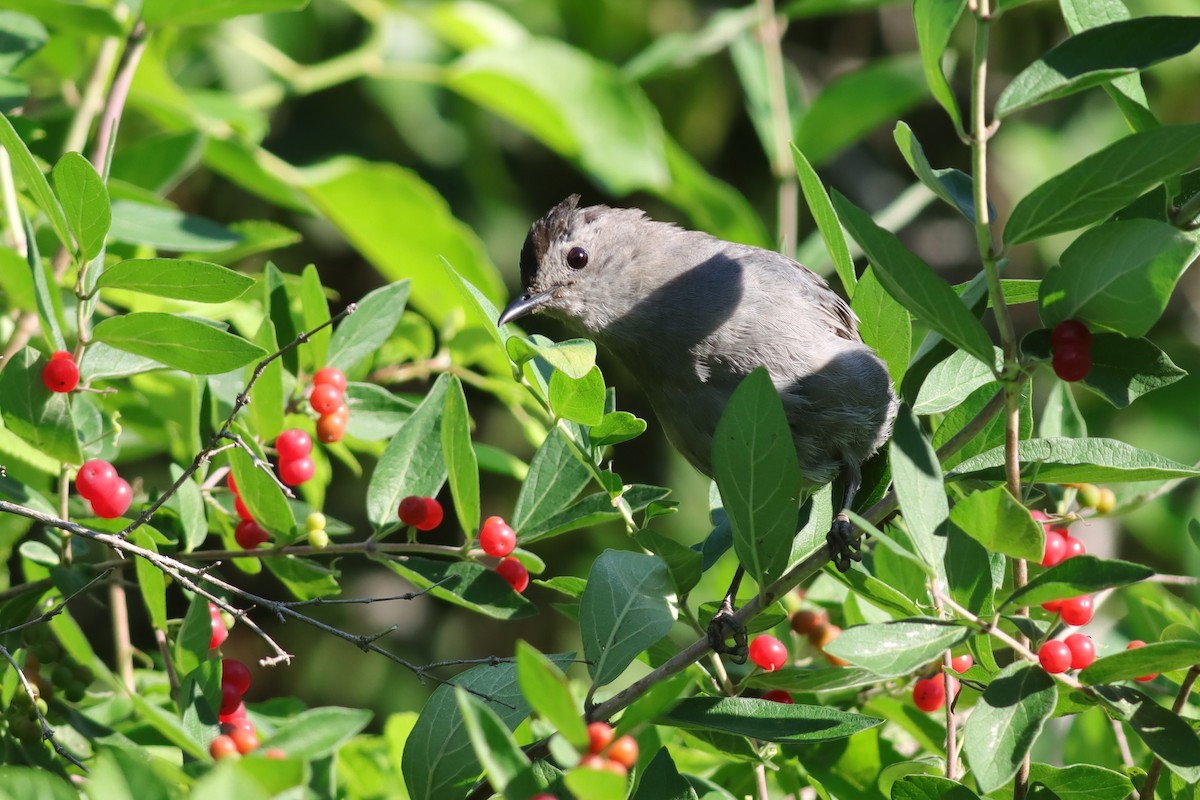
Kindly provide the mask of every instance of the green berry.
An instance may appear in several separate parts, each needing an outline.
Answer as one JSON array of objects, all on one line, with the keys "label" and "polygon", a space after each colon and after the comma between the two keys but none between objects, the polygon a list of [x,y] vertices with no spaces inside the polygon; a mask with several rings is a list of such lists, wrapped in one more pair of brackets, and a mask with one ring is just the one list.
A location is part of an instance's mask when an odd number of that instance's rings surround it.
[{"label": "green berry", "polygon": [[308,540],[310,545],[319,548],[325,548],[329,543],[329,534],[323,529],[310,530],[308,534]]},{"label": "green berry", "polygon": [[325,529],[327,522],[325,515],[319,512],[312,512],[307,516],[306,523],[306,527],[307,531],[311,532]]}]

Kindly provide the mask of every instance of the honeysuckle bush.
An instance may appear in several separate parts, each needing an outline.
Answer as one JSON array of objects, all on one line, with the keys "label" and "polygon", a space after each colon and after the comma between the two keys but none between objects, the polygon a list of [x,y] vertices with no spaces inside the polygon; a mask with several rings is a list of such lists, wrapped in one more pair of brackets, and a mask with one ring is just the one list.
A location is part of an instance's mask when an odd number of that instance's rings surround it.
[{"label": "honeysuckle bush", "polygon": [[[1078,526],[1168,504],[1199,471],[1136,442],[1089,435],[1080,397],[1124,408],[1186,375],[1151,337],[1198,249],[1200,124],[1164,123],[1147,97],[1139,71],[1179,63],[1200,43],[1200,17],[1131,17],[1119,0],[916,0],[911,9],[917,52],[875,59],[801,103],[797,78],[780,57],[781,26],[761,5],[715,11],[697,30],[663,36],[619,66],[490,4],[325,3],[304,13],[305,0],[149,0],[127,4],[4,0],[0,135],[5,247],[0,250],[0,533],[9,549],[0,601],[0,797],[239,796],[615,798],[843,797],[1194,797],[1200,769],[1193,689],[1200,660],[1200,620],[1186,568],[1199,537],[1189,512],[1159,513],[1173,570],[1085,554],[1043,570],[1044,530],[1030,508]],[[765,246],[774,240],[745,196],[707,172],[668,130],[642,84],[728,56],[784,207],[800,191],[817,230],[797,248],[802,260],[832,272],[904,400],[889,449],[868,464],[854,519],[868,535],[863,563],[842,574],[830,568],[824,540],[833,512],[830,488],[802,487],[778,397],[761,370],[745,379],[722,418],[707,534],[688,545],[663,533],[678,504],[670,488],[626,480],[621,447],[655,425],[622,408],[588,340],[557,341],[496,323],[505,286],[483,243],[419,171],[344,154],[307,167],[289,163],[265,146],[275,112],[299,98],[359,79],[411,136],[447,134],[427,112],[448,95],[513,127],[612,196],[649,195],[715,235]],[[248,704],[262,747],[241,759],[212,760],[222,678],[209,603],[260,649],[253,680],[268,684],[318,638],[342,647],[335,681],[350,681],[366,660],[383,660],[432,687],[420,713],[318,705],[302,696]],[[456,606],[500,629],[536,615],[580,646],[544,653],[527,643],[448,665],[410,662],[386,631],[330,625],[315,605],[405,599],[343,597],[344,571],[396,573],[424,600]],[[1032,114],[1073,112],[1086,92],[1126,129],[1069,156],[1011,199],[997,195],[994,175],[1034,170],[1004,137]],[[346,439],[314,447],[315,477],[291,491],[274,478],[274,440],[283,429],[316,430],[306,399],[316,370],[330,365],[348,375]],[[914,188],[886,214],[872,215],[841,180],[828,187],[815,170],[886,123]],[[711,655],[703,630],[717,603],[708,588],[738,560],[749,570],[738,619],[789,644],[790,664],[770,674]],[[352,244],[381,276],[379,287],[336,304],[320,265],[282,270],[269,259],[308,245],[284,212],[314,218]],[[967,282],[953,287],[890,230],[934,202],[977,244]],[[1050,676],[1036,662],[1039,645],[1067,630],[1041,603],[1095,593],[1099,659],[1085,670]],[[520,485],[506,518],[518,535],[517,557],[536,578],[528,596],[514,592],[474,544],[491,482]],[[1022,29],[1026,4],[1061,17],[1067,35],[987,92],[991,36]],[[305,65],[283,53],[291,21],[316,27],[321,16],[355,16],[363,41],[331,59]],[[121,519],[102,520],[74,489],[75,472],[88,459],[110,460],[133,486],[134,503]],[[589,722],[602,720],[638,738],[640,758],[628,775],[583,767]],[[578,575],[552,573],[539,555],[546,540],[606,524],[605,550]],[[1092,329],[1091,372],[1069,385],[1052,371],[1050,329],[1069,319]],[[257,200],[260,216],[216,221],[180,206],[216,174]],[[937,106],[968,170],[934,166],[901,113]],[[935,715],[916,710],[910,694],[917,679],[945,674],[951,653],[973,655],[956,699]],[[396,517],[401,498],[438,495],[449,511],[437,541],[414,536]],[[844,631],[820,651],[789,632],[789,613],[819,609]],[[270,542],[256,551],[238,548],[228,473]],[[531,450],[480,440],[473,419],[501,407]],[[777,9],[791,24],[884,2],[809,0]],[[79,365],[80,387],[54,394],[41,381],[52,353],[66,350]],[[359,484],[363,508],[348,522],[328,512],[339,480]],[[1005,278],[1009,258],[1032,246],[1048,266],[1033,278]],[[330,545],[307,542],[309,513],[324,510]],[[93,604],[110,611],[110,627],[78,622]],[[791,706],[759,698],[771,688],[791,692]],[[1097,510],[1095,484],[1116,491]],[[431,139],[412,145],[434,164]]]}]

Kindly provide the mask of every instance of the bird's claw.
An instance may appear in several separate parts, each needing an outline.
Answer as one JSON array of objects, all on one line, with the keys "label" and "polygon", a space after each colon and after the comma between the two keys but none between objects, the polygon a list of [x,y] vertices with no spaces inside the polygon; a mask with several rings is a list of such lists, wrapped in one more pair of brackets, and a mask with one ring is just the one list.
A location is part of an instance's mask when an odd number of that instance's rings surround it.
[{"label": "bird's claw", "polygon": [[839,514],[827,535],[827,539],[832,559],[839,572],[845,573],[849,570],[852,561],[861,562],[861,545],[855,539],[853,535],[853,525],[844,517]]},{"label": "bird's claw", "polygon": [[[746,663],[748,652],[747,629],[735,619],[732,604],[727,598],[712,619],[707,630],[709,645],[715,653],[729,656],[734,663],[741,664]],[[729,639],[733,639],[733,645],[728,644]]]}]

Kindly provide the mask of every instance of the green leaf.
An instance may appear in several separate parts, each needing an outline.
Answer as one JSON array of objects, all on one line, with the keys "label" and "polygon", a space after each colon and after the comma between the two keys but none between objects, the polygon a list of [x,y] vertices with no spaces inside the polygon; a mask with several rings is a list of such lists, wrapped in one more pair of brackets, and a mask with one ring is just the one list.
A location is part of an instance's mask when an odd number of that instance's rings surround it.
[{"label": "green leaf", "polygon": [[990,366],[993,362],[993,346],[982,326],[950,286],[935,274],[929,266],[903,246],[894,234],[880,227],[865,213],[835,190],[833,194],[833,203],[843,224],[863,249],[875,270],[881,284],[919,320],[946,339]]},{"label": "green leaf", "polygon": [[0,417],[8,430],[43,453],[61,462],[81,465],[83,458],[67,394],[50,392],[41,380],[45,363],[37,351],[26,346],[11,358],[0,373]]},{"label": "green leaf", "polygon": [[241,236],[228,228],[211,220],[187,214],[176,209],[129,200],[116,200],[111,203],[112,221],[109,233],[111,240],[133,244],[147,245],[162,250],[197,252],[217,251],[234,246],[241,241]]},{"label": "green leaf", "polygon": [[407,279],[371,291],[357,303],[357,311],[340,322],[331,337],[325,363],[347,372],[351,371],[362,361],[376,352],[391,335],[403,312],[409,295],[410,283]]},{"label": "green leaf", "polygon": [[281,725],[264,741],[264,746],[281,749],[291,758],[310,760],[326,757],[366,727],[373,715],[370,710],[335,707],[321,707],[302,712]]},{"label": "green leaf", "polygon": [[496,303],[504,292],[499,274],[488,258],[484,246],[472,230],[453,216],[445,199],[415,173],[393,164],[379,164],[341,157],[335,162],[315,167],[303,189],[310,200],[389,281],[413,279],[411,304],[432,319],[441,319],[447,309],[460,305],[460,281],[454,273],[478,288],[481,295]]},{"label": "green leaf", "polygon": [[630,440],[639,436],[645,432],[647,425],[645,420],[625,411],[613,411],[605,414],[599,423],[591,427],[589,434],[589,439],[594,447],[604,447]]},{"label": "green leaf", "polygon": [[922,560],[929,565],[940,565],[945,542],[935,537],[935,531],[947,517],[949,511],[940,465],[929,441],[922,432],[911,410],[902,406],[897,414],[889,454],[895,489],[907,530]]},{"label": "green leaf", "polygon": [[1033,520],[1026,508],[1008,492],[1006,487],[1001,486],[971,493],[959,501],[949,513],[952,522],[991,552],[999,552],[1012,557],[1040,562],[1044,549],[1044,533],[1041,525]]},{"label": "green leaf", "polygon": [[1184,172],[1200,154],[1200,125],[1174,125],[1132,134],[1084,158],[1061,173],[1045,181],[1017,203],[1004,227],[1004,242],[1010,245],[1085,226],[1103,220],[1158,184]]},{"label": "green leaf", "polygon": [[297,600],[306,601],[321,597],[326,597],[338,594],[340,589],[337,579],[338,571],[310,559],[306,559],[291,555],[264,557],[263,562],[269,572],[277,578]]},{"label": "green leaf", "polygon": [[1031,748],[1054,709],[1057,697],[1055,680],[1039,667],[1025,662],[1015,662],[1004,669],[990,682],[965,725],[963,751],[981,791],[987,793],[998,789],[1010,780]]},{"label": "green leaf", "polygon": [[492,709],[481,700],[469,694],[460,686],[455,691],[456,700],[469,738],[475,753],[483,766],[492,788],[502,793],[531,763],[513,739],[509,730]]},{"label": "green leaf", "polygon": [[788,566],[791,542],[798,526],[798,508],[801,479],[795,448],[779,395],[766,370],[760,366],[743,379],[726,404],[713,437],[712,456],[714,474],[726,512],[733,526],[735,552],[748,573],[762,586],[781,576]]},{"label": "green leaf", "polygon": [[1113,770],[1089,764],[1072,764],[1063,768],[1034,762],[1030,768],[1029,785],[1033,787],[1040,785],[1053,792],[1057,800],[1123,800],[1135,789],[1127,776]]},{"label": "green leaf", "polygon": [[548,396],[551,408],[556,416],[584,425],[597,425],[602,421],[604,414],[605,392],[605,384],[599,368],[594,366],[582,379],[577,380],[556,369],[550,377]]},{"label": "green leaf", "polygon": [[588,767],[571,770],[563,776],[562,782],[574,800],[609,800],[622,797],[626,791],[627,780],[625,776],[606,770]]},{"label": "green leaf", "polygon": [[1062,253],[1059,265],[1051,268],[1044,277],[1039,291],[1040,313],[1044,326],[1051,328],[1064,320],[1075,319],[1119,332],[1129,337],[1143,337],[1159,319],[1173,293],[1176,283],[1200,250],[1190,236],[1168,224],[1148,219],[1128,219],[1104,224],[1084,232]]},{"label": "green leaf", "polygon": [[[1116,333],[1099,332],[1092,335],[1092,368],[1080,383],[1118,408],[1126,407],[1139,397],[1151,391],[1173,384],[1188,374],[1176,366],[1167,355],[1145,338],[1130,339]],[[1047,361],[1051,358],[1051,331],[1046,328],[1028,332],[1021,340],[1021,352]],[[1046,414],[1043,414],[1043,435],[1062,435],[1085,436],[1087,431],[1076,423],[1079,418],[1077,407],[1070,412],[1071,430],[1061,429],[1063,402],[1060,398],[1057,410],[1052,409],[1058,428],[1046,428]]]},{"label": "green leaf", "polygon": [[78,152],[67,152],[56,164],[51,175],[53,186],[85,262],[90,261],[103,251],[105,239],[112,220],[108,191],[102,179],[90,162]]},{"label": "green leaf", "polygon": [[19,800],[73,800],[78,797],[78,792],[62,778],[43,768],[19,766],[1,765],[0,770],[0,791],[6,799]]},{"label": "green leaf", "polygon": [[913,15],[924,75],[932,95],[949,115],[956,129],[962,129],[961,117],[956,98],[943,72],[942,61],[951,35],[967,4],[965,0],[916,0],[913,6]]},{"label": "green leaf", "polygon": [[[180,543],[182,552],[189,552],[201,545],[209,533],[205,515],[204,500],[196,480],[190,479],[183,482],[174,496],[167,504],[178,513],[183,534]],[[169,470],[172,481],[176,480],[183,474],[183,469],[175,464],[170,464]]]},{"label": "green leaf", "polygon": [[753,675],[749,680],[750,685],[760,689],[782,689],[795,694],[818,694],[836,692],[873,685],[879,683],[879,677],[874,671],[858,667],[847,666],[842,667],[796,668],[786,667],[769,673],[763,672]]},{"label": "green leaf", "polygon": [[121,350],[155,360],[168,366],[194,374],[218,374],[233,370],[266,356],[266,351],[240,337],[195,320],[161,312],[135,312],[102,320],[94,329],[93,338]]},{"label": "green leaf", "polygon": [[1016,604],[1031,606],[1051,600],[1093,593],[1107,588],[1121,586],[1147,579],[1154,574],[1153,570],[1140,564],[1117,560],[1103,560],[1091,555],[1071,557],[1048,569],[1011,595],[1002,605],[1009,606]]},{"label": "green leaf", "polygon": [[175,259],[155,258],[151,259],[129,259],[106,268],[96,284],[100,288],[123,289],[161,297],[205,303],[221,303],[238,298],[255,283],[253,278],[219,265],[206,262]]},{"label": "green leaf", "polygon": [[686,730],[715,731],[767,741],[789,743],[823,741],[843,738],[879,725],[884,720],[843,711],[832,707],[795,704],[787,705],[757,698],[735,697],[693,697],[682,700],[657,720],[657,724],[682,728]]},{"label": "green leaf", "polygon": [[1200,663],[1200,642],[1181,640],[1149,643],[1143,647],[1116,652],[1097,660],[1079,674],[1080,680],[1088,684],[1101,684],[1133,679],[1146,675],[1186,669]]},{"label": "green leaf", "polygon": [[5,42],[4,51],[0,56],[0,74],[11,74],[14,69],[43,47],[49,38],[49,34],[46,29],[37,19],[22,13],[6,11],[0,13],[0,36]]},{"label": "green leaf", "polygon": [[175,638],[173,655],[177,674],[188,675],[198,668],[207,658],[212,634],[212,623],[207,599],[200,595],[192,595],[190,603],[182,624]]},{"label": "green leaf", "polygon": [[66,342],[63,332],[65,328],[65,319],[62,305],[62,295],[48,263],[43,261],[38,250],[36,236],[28,217],[22,213],[21,217],[27,244],[26,261],[30,270],[31,283],[34,290],[34,298],[43,333],[48,343],[56,350],[66,350]]},{"label": "green leaf", "polygon": [[[946,412],[958,405],[980,387],[991,384],[997,384],[995,369],[962,351],[957,351],[932,369],[922,384],[912,411],[920,416]],[[997,367],[1002,362],[1002,355],[998,348],[994,350]]]},{"label": "green leaf", "polygon": [[882,125],[889,123],[926,98],[926,86],[919,58],[911,55],[874,59],[869,63],[832,81],[822,89],[802,115],[794,137],[795,145],[815,164],[820,164]]},{"label": "green leaf", "polygon": [[826,652],[871,670],[881,677],[895,677],[907,674],[938,658],[942,652],[966,640],[971,632],[967,628],[926,618],[859,625],[848,628],[825,648]]},{"label": "green leaf", "polygon": [[[318,272],[315,265],[309,264],[302,270],[300,295],[301,303],[301,316],[306,331],[312,331],[330,319],[330,313]],[[328,326],[309,336],[307,347],[311,354],[312,364],[319,368],[326,365],[332,332]]]},{"label": "green leaf", "polygon": [[903,122],[899,122],[894,131],[894,138],[901,152],[909,166],[919,180],[945,202],[956,209],[971,222],[975,222],[975,203],[973,178],[957,169],[934,169],[928,161],[923,149],[908,126]]},{"label": "green leaf", "polygon": [[412,402],[394,394],[386,388],[373,383],[349,382],[344,395],[344,401],[351,413],[346,431],[349,435],[368,441],[388,440],[397,433],[416,407]]},{"label": "green leaf", "polygon": [[371,477],[367,491],[367,514],[376,529],[382,529],[397,522],[397,510],[401,499],[409,495],[434,496],[447,478],[440,431],[450,377],[443,373],[430,389],[425,398],[387,445]]},{"label": "green leaf", "polygon": [[1109,715],[1128,723],[1152,752],[1164,761],[1170,770],[1188,783],[1194,785],[1200,782],[1200,739],[1187,721],[1163,707],[1146,695],[1130,687],[1106,685],[1096,687],[1097,693],[1107,701]]},{"label": "green leaf", "polygon": [[[614,505],[613,498],[606,492],[598,492],[582,498],[561,511],[535,523],[528,523],[521,529],[520,540],[524,545],[581,528],[597,525],[606,521],[622,519],[622,514]],[[665,499],[671,493],[668,489],[640,484],[634,484],[620,496],[633,512],[641,511],[652,503]]]},{"label": "green leaf", "polygon": [[663,747],[657,753],[641,774],[637,791],[631,800],[699,800],[696,791],[688,780],[680,774],[667,748]]},{"label": "green leaf", "polygon": [[535,335],[527,338],[515,337],[508,338],[505,344],[506,350],[513,362],[519,366],[537,357],[541,358],[556,370],[561,371],[569,377],[578,380],[584,379],[595,366],[596,348],[592,341],[585,339],[572,339],[556,343],[542,336]]},{"label": "green leaf", "polygon": [[[1200,470],[1133,447],[1117,440],[1101,438],[1046,438],[1021,440],[1018,445],[1018,458],[1024,474],[1035,475],[1038,483],[1112,483],[1165,480],[1200,476]],[[997,447],[960,463],[946,478],[954,479],[1004,480],[1004,447]]]},{"label": "green leaf", "polygon": [[575,499],[591,478],[586,466],[577,459],[568,444],[565,435],[559,428],[552,428],[530,462],[529,471],[522,485],[513,509],[511,524],[519,534],[560,512]]},{"label": "green leaf", "polygon": [[792,143],[791,148],[801,188],[813,219],[817,226],[847,297],[855,298],[857,281],[852,257],[839,220],[823,184],[805,155]]},{"label": "green leaf", "polygon": [[435,560],[413,556],[382,561],[388,568],[407,579],[420,589],[426,589],[435,597],[494,619],[508,620],[525,618],[537,614],[537,608],[522,595],[515,592],[510,585],[490,569],[474,561],[455,561]]},{"label": "green leaf", "polygon": [[[72,248],[72,241],[67,220],[61,205],[52,191],[48,182],[27,146],[17,133],[7,116],[0,114],[0,146],[8,151],[14,174],[24,182],[36,205],[45,214],[61,245],[68,250]],[[37,4],[47,0],[36,0]],[[61,2],[60,6],[68,5]],[[13,4],[6,3],[11,8]]]},{"label": "green leaf", "polygon": [[1200,43],[1200,19],[1193,17],[1174,17],[1160,16],[1120,21],[1086,30],[1068,38],[1017,75],[997,100],[995,110],[997,117],[1003,117],[1036,104],[1059,98],[1146,68],[1158,62],[1188,53]]},{"label": "green leaf", "polygon": [[[296,523],[291,507],[278,484],[265,472],[255,466],[249,454],[243,448],[237,448],[230,454],[230,464],[240,496],[256,521],[276,537],[277,541],[283,543],[290,542],[295,534]],[[257,456],[262,457],[261,451]]]},{"label": "green leaf", "polygon": [[[137,576],[138,587],[152,624],[156,629],[165,633],[167,629],[167,617],[164,573],[144,558],[136,558],[135,569]],[[135,544],[156,553],[158,548],[146,525],[132,532],[131,541]]]},{"label": "green leaf", "polygon": [[470,420],[461,382],[458,377],[452,375],[445,396],[445,401],[441,424],[441,437],[449,484],[457,516],[464,531],[473,532],[478,528],[480,520],[480,495],[478,465],[471,441]]},{"label": "green leaf", "polygon": [[864,342],[874,350],[886,363],[894,385],[900,386],[907,369],[912,347],[912,321],[907,310],[887,293],[875,274],[874,268],[869,266],[864,272],[856,287],[851,307],[859,319],[859,332]]},{"label": "green leaf", "polygon": [[[155,763],[135,747],[106,746],[97,748],[96,762],[89,765],[88,783],[90,791],[109,800],[168,800],[172,796],[166,779],[155,772]],[[50,800],[42,796],[36,796],[41,800]]]},{"label": "green leaf", "polygon": [[[1160,124],[1149,109],[1149,105],[1139,73],[1131,73],[1116,77],[1101,86],[1114,101],[1131,128],[1135,130],[1145,130],[1156,127]],[[1075,35],[1088,29],[1130,19],[1132,15],[1122,0],[1060,0],[1060,7],[1069,32]]]},{"label": "green leaf", "polygon": [[143,0],[142,15],[148,27],[156,27],[210,24],[243,15],[301,10],[308,4],[308,0]]},{"label": "green leaf", "polygon": [[573,163],[616,196],[638,189],[662,188],[668,184],[662,126],[655,109],[636,84],[626,79],[617,68],[552,39],[528,38],[518,44],[475,49],[450,65],[446,78],[447,87],[504,118]]},{"label": "green leaf", "polygon": [[595,686],[604,686],[617,678],[639,654],[663,638],[670,629],[676,616],[673,591],[665,564],[655,556],[607,549],[593,562],[580,606],[580,630],[589,671]]},{"label": "green leaf", "polygon": [[702,574],[702,555],[697,551],[673,539],[644,528],[632,537],[639,545],[662,559],[668,569],[677,595],[685,595],[698,584]]},{"label": "green leaf", "polygon": [[522,692],[532,709],[578,750],[584,750],[588,744],[588,733],[573,696],[566,676],[552,661],[526,642],[518,640],[516,649],[517,673]]},{"label": "green leaf", "polygon": [[[254,430],[263,441],[273,441],[283,429],[285,400],[282,359],[273,359],[262,371],[250,392],[251,403],[249,411],[254,424]],[[256,343],[268,353],[274,353],[278,348],[274,326],[269,318],[264,318],[254,339]],[[246,365],[244,376],[248,384],[257,366]]]},{"label": "green leaf", "polygon": [[933,775],[906,775],[894,784],[890,796],[891,800],[979,800],[979,796],[961,783]]},{"label": "green leaf", "polygon": [[[411,796],[419,800],[461,800],[469,791],[482,769],[464,729],[465,724],[455,696],[455,685],[471,690],[484,700],[509,729],[513,729],[529,715],[530,709],[519,688],[515,664],[510,662],[473,667],[451,678],[450,683],[441,685],[431,694],[406,742],[401,763],[405,783]],[[549,657],[562,669],[575,657],[573,653]]]}]

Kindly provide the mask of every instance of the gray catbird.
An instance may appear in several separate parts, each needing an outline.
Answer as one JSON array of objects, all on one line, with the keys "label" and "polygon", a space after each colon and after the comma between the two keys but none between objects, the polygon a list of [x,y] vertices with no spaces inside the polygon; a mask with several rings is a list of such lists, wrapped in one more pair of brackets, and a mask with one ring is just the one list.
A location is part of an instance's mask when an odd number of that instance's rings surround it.
[{"label": "gray catbird", "polygon": [[579,196],[573,194],[532,225],[519,258],[523,291],[499,316],[500,325],[532,312],[546,312],[611,352],[637,377],[671,443],[703,474],[712,477],[711,448],[715,427],[733,390],[752,369],[765,365],[781,396],[804,479],[815,488],[841,475],[845,486],[842,509],[829,535],[839,569],[849,567],[851,531],[845,512],[860,484],[860,464],[880,447],[890,432],[897,404],[886,366],[859,337],[856,316],[819,276],[780,253],[735,243],[649,219],[642,210],[598,206],[578,208]]}]

